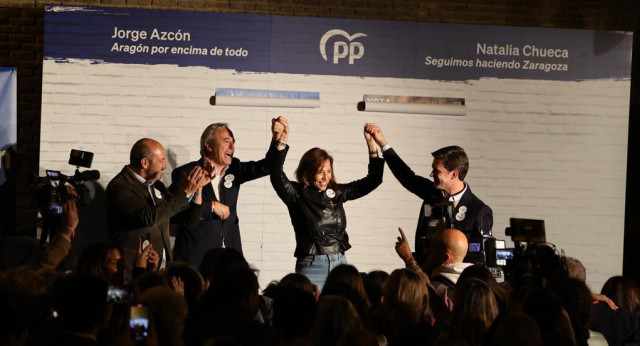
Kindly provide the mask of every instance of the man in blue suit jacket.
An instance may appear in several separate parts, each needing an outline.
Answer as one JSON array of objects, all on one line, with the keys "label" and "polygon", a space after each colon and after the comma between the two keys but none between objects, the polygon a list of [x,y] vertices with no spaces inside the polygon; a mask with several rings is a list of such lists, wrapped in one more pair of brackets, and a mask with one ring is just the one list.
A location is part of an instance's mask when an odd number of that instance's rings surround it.
[{"label": "man in blue suit jacket", "polygon": [[450,146],[439,149],[433,152],[432,170],[430,176],[432,180],[414,173],[387,142],[379,126],[372,124],[368,129],[382,150],[384,158],[396,179],[408,190],[423,200],[416,232],[415,247],[417,256],[423,255],[425,248],[429,246],[431,238],[436,234],[429,232],[437,229],[439,218],[431,217],[432,213],[438,215],[437,209],[451,205],[451,217],[448,221],[447,227],[457,229],[463,232],[468,238],[474,234],[490,235],[493,224],[493,214],[491,208],[484,203],[472,193],[468,184],[464,181],[469,167],[468,157],[463,149],[458,146]]},{"label": "man in blue suit jacket", "polygon": [[[265,176],[269,174],[267,158],[256,161],[243,162],[233,156],[235,151],[235,138],[226,123],[215,123],[208,126],[203,132],[200,142],[200,148],[201,159],[176,168],[172,173],[172,179],[174,183],[180,181],[182,175],[187,173],[196,166],[202,167],[211,176],[211,183],[204,186],[201,191],[196,193],[189,209],[177,218],[179,225],[174,247],[174,259],[188,262],[198,269],[204,256],[210,249],[223,247],[236,249],[242,254],[242,249],[237,210],[237,201],[241,184]],[[200,222],[195,228],[187,222],[180,222],[179,219],[192,220],[194,213],[200,216]]]}]

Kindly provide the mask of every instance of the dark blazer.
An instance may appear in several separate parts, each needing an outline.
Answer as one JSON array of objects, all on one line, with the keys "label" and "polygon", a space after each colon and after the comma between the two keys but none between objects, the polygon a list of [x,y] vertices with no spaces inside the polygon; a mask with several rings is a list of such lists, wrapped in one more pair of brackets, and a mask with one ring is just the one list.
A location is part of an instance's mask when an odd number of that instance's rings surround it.
[{"label": "dark blazer", "polygon": [[[424,177],[415,174],[405,163],[392,148],[384,151],[384,158],[392,172],[401,185],[424,201],[420,211],[420,215],[416,233],[416,252],[419,251],[418,237],[422,235],[426,229],[424,214],[424,206],[441,203],[444,197],[441,190],[434,187],[433,181]],[[481,230],[486,234],[492,229],[493,221],[493,216],[491,208],[485,204],[472,193],[467,184],[467,189],[459,201],[453,212],[453,227],[462,231],[468,236],[477,230]],[[467,208],[465,212],[461,213],[461,207]],[[460,214],[460,221],[455,217]]]},{"label": "dark blazer", "polygon": [[156,181],[152,186],[162,198],[155,198],[155,206],[147,187],[138,180],[126,165],[120,173],[111,180],[106,189],[106,196],[107,222],[109,238],[119,244],[124,250],[125,265],[129,276],[131,275],[137,249],[139,237],[148,232],[151,236],[151,241],[153,248],[161,258],[165,249],[168,256],[171,253],[169,233],[170,218],[182,210],[186,209],[189,205],[184,193],[176,185],[170,192],[161,181]]},{"label": "dark blazer", "polygon": [[278,152],[272,156],[271,167],[271,182],[276,192],[280,198],[287,206],[296,237],[296,248],[293,256],[299,257],[307,255],[343,253],[351,247],[346,230],[347,222],[343,204],[347,201],[363,197],[375,189],[382,183],[384,164],[384,160],[379,158],[370,158],[367,177],[345,184],[338,184],[339,188],[332,196],[328,193],[329,189],[321,193],[314,187],[310,186],[306,187],[299,183],[289,180],[282,169],[288,146],[287,149]]},{"label": "dark blazer", "polygon": [[[179,228],[175,238],[174,255],[175,259],[186,261],[198,269],[204,256],[210,249],[222,247],[223,241],[225,247],[235,249],[242,253],[242,249],[237,210],[237,202],[241,184],[265,176],[269,174],[267,158],[257,161],[241,162],[238,158],[234,158],[221,179],[220,188],[221,196],[216,196],[211,184],[206,185],[202,191],[203,202],[200,206],[192,203],[190,208],[178,216],[179,222]],[[176,168],[172,173],[172,185],[180,181],[182,173],[188,174],[197,165],[204,168],[204,163],[201,159]],[[223,203],[229,207],[230,215],[226,220],[221,220],[211,209],[211,201]],[[194,214],[198,222],[192,223]],[[230,187],[224,185],[230,181]]]}]

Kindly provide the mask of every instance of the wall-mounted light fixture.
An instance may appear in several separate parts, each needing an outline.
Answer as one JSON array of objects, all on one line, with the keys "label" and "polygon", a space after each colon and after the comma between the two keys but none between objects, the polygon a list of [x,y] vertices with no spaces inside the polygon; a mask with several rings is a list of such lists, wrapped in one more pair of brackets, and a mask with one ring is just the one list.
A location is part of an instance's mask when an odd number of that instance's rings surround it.
[{"label": "wall-mounted light fixture", "polygon": [[363,101],[358,102],[357,109],[361,111],[397,113],[427,114],[464,116],[466,113],[465,98],[426,97],[408,96],[386,95],[363,95]]},{"label": "wall-mounted light fixture", "polygon": [[316,108],[320,107],[319,92],[287,91],[248,89],[216,88],[216,92],[210,99],[210,104],[214,106],[232,106],[255,107],[277,107],[300,108]]}]

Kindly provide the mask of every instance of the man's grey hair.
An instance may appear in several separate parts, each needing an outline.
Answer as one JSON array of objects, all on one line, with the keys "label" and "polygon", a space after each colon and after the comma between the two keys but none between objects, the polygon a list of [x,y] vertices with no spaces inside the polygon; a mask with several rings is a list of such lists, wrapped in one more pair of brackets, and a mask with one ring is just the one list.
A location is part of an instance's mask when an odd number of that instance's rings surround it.
[{"label": "man's grey hair", "polygon": [[206,147],[206,143],[211,143],[214,139],[214,135],[215,131],[222,128],[226,128],[229,132],[232,138],[235,138],[232,132],[229,128],[227,123],[214,123],[206,127],[201,136],[200,143],[201,148],[200,151],[201,156],[205,156],[207,151]]},{"label": "man's grey hair", "polygon": [[578,259],[571,257],[566,257],[567,268],[569,277],[574,278],[586,282],[586,270],[584,266]]}]

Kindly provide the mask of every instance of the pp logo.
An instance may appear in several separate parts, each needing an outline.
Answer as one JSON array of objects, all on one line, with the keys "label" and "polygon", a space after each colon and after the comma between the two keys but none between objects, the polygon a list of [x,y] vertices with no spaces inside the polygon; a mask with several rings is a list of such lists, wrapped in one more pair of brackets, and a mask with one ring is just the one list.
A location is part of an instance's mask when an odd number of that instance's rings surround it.
[{"label": "pp logo", "polygon": [[322,58],[326,61],[328,61],[326,51],[326,45],[328,40],[332,37],[337,35],[345,37],[347,41],[343,41],[339,40],[334,42],[333,51],[333,64],[338,64],[339,60],[348,57],[348,61],[351,66],[355,60],[360,59],[364,55],[365,49],[363,44],[359,42],[351,42],[355,39],[361,37],[366,37],[367,35],[363,33],[357,33],[353,35],[350,35],[343,30],[338,29],[334,29],[325,33],[322,37],[320,41],[319,47]]}]

